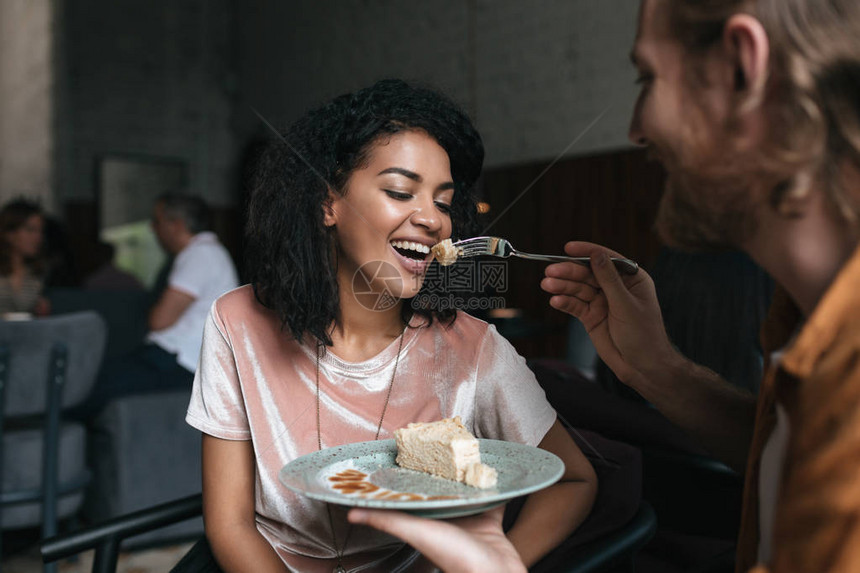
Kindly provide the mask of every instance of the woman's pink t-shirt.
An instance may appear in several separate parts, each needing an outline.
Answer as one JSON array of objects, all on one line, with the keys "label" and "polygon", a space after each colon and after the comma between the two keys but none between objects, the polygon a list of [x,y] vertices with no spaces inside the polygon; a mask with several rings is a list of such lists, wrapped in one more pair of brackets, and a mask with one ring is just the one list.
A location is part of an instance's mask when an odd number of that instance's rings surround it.
[{"label": "woman's pink t-shirt", "polygon": [[[258,529],[289,567],[301,571],[331,571],[335,554],[325,504],[296,494],[279,483],[280,468],[295,458],[317,450],[315,345],[308,339],[302,345],[282,330],[275,314],[257,302],[249,285],[224,294],[213,306],[205,327],[201,355],[186,421],[206,434],[226,440],[252,440],[256,459],[256,519]],[[410,423],[458,416],[476,436],[538,445],[557,417],[524,360],[493,326],[461,312],[451,326],[414,317],[407,328],[380,439],[393,438],[393,431]],[[346,362],[328,351],[320,361],[320,419],[322,448],[374,439],[400,342],[396,340],[374,358],[358,363]],[[369,528],[352,526],[343,562],[348,568],[366,564],[362,571],[391,571],[408,569],[415,559],[415,552],[394,538]],[[346,537],[349,526],[342,510],[331,507],[339,545]]]}]

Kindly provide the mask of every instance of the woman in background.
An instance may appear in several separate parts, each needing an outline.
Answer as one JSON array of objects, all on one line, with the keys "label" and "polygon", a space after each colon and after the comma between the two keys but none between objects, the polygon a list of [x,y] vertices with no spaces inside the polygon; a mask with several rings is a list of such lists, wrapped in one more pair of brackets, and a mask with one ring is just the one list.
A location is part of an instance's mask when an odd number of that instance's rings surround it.
[{"label": "woman in background", "polygon": [[27,313],[41,316],[49,314],[49,304],[41,295],[44,284],[45,263],[42,254],[42,246],[44,238],[44,217],[41,209],[36,203],[23,199],[16,199],[6,204],[0,211],[0,316],[5,316],[11,313]]}]

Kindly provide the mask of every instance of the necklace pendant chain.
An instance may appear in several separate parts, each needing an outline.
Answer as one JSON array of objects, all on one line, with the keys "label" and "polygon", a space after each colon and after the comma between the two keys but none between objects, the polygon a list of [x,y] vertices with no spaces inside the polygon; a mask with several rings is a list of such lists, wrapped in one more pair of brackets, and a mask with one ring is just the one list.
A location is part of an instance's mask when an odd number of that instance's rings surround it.
[{"label": "necklace pendant chain", "polygon": [[[394,366],[389,383],[382,412],[378,422],[377,428],[374,440],[378,440],[381,430],[383,422],[389,403],[397,370],[405,336],[405,332],[406,326],[400,334],[400,340]],[[349,538],[351,527],[347,530],[343,545],[339,550],[338,546],[330,505],[326,504],[333,545],[337,558],[337,564],[333,569],[333,573],[347,573],[342,564],[343,557]],[[318,344],[316,356],[316,424],[318,443],[318,450],[322,450],[321,435],[320,412],[320,359],[321,349]]]}]

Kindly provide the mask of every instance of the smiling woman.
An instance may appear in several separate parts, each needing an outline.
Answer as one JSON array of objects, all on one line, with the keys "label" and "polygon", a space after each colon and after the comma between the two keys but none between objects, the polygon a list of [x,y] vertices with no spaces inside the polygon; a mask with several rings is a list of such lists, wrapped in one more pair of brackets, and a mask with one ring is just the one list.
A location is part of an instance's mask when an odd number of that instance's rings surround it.
[{"label": "smiling woman", "polygon": [[531,496],[509,536],[526,563],[533,563],[570,533],[587,516],[596,488],[593,470],[557,420],[530,370],[509,344],[490,325],[458,311],[411,304],[427,288],[424,277],[432,261],[431,246],[445,239],[471,235],[477,213],[471,193],[483,160],[482,141],[464,113],[439,93],[392,79],[336,99],[300,119],[264,154],[248,210],[247,238],[250,284],[225,295],[213,305],[186,421],[203,432],[203,488],[205,529],[215,557],[222,568],[233,571],[343,571],[357,567],[369,571],[426,571],[432,567],[412,549],[373,529],[349,526],[343,511],[293,492],[278,482],[280,469],[300,456],[330,447],[388,437],[411,422],[428,422],[458,416],[474,435],[550,450],[565,462],[565,481]]},{"label": "smiling woman", "polygon": [[[422,278],[432,259],[430,247],[451,235],[452,227],[450,212],[454,189],[447,152],[424,131],[406,131],[379,139],[364,166],[354,171],[344,194],[333,193],[326,206],[324,224],[334,230],[339,264],[337,270],[338,284],[348,284],[348,279],[370,261],[384,261],[399,269],[401,290],[391,294],[398,298],[413,298],[423,284]],[[341,289],[341,304],[349,303],[349,293]]]},{"label": "smiling woman", "polygon": [[[432,236],[440,230],[427,231],[421,222],[428,216],[448,215],[448,233],[460,237],[470,236],[477,228],[477,215],[472,190],[481,171],[484,152],[481,138],[466,115],[448,99],[432,90],[410,86],[398,80],[386,80],[369,88],[339,97],[301,118],[267,149],[261,161],[249,209],[246,258],[251,281],[260,300],[275,311],[298,339],[307,334],[330,344],[329,326],[338,317],[343,271],[340,282],[336,272],[345,262],[343,249],[352,249],[342,234],[356,230],[354,223],[370,216],[364,210],[373,193],[389,207],[402,202],[403,212],[418,209],[415,227],[396,229],[367,229],[389,244],[394,240],[433,246]],[[453,310],[417,309],[418,313],[447,320],[454,316]],[[355,215],[354,220],[332,225],[332,209],[343,217]],[[402,269],[398,261],[377,252],[378,258]],[[405,283],[416,284],[411,269],[403,275]],[[424,198],[431,198],[437,213],[431,213]],[[407,318],[413,311],[405,304],[402,317]]]}]

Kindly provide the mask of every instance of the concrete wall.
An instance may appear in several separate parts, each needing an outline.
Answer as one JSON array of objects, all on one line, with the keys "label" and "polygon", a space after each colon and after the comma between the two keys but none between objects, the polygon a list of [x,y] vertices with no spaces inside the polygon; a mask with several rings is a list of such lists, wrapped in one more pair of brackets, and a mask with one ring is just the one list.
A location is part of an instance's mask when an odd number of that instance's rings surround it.
[{"label": "concrete wall", "polygon": [[[541,0],[527,3],[517,0],[434,0],[426,2],[402,2],[398,0],[341,0],[337,2],[247,0],[236,5],[240,97],[237,112],[242,128],[249,130],[260,125],[248,108],[253,107],[274,121],[289,121],[326,98],[370,84],[381,77],[396,76],[433,83],[456,99],[473,114],[487,146],[488,167],[626,147],[627,124],[635,97],[634,74],[627,57],[635,32],[638,3],[632,0]],[[581,133],[605,112],[587,133]]]},{"label": "concrete wall", "polygon": [[188,190],[204,195],[214,205],[232,204],[236,161],[235,138],[230,125],[233,103],[233,2],[229,0],[167,0],[137,1],[65,0],[61,34],[65,62],[59,72],[63,86],[64,148],[59,162],[61,174],[59,194],[63,201],[96,201],[98,162],[103,156],[124,157],[134,161],[180,160],[188,166]]},{"label": "concrete wall", "polygon": [[[0,181],[3,193],[10,189],[39,193],[51,200],[47,189],[55,188],[57,203],[97,201],[97,163],[102,156],[181,160],[188,166],[188,187],[217,206],[235,205],[239,199],[237,170],[243,145],[263,129],[251,107],[277,122],[289,121],[323,100],[391,75],[428,82],[446,91],[473,114],[487,146],[487,165],[491,167],[622,148],[635,91],[627,55],[635,30],[637,3],[632,0],[432,0],[408,3],[398,0],[176,0],[116,0],[3,0],[0,4]],[[52,10],[56,15],[55,36],[50,36]]]},{"label": "concrete wall", "polygon": [[0,203],[22,194],[40,201],[49,210],[53,208],[52,186],[53,182],[52,162],[54,149],[53,110],[53,47],[51,31],[53,23],[53,0],[3,0],[0,4]]}]

